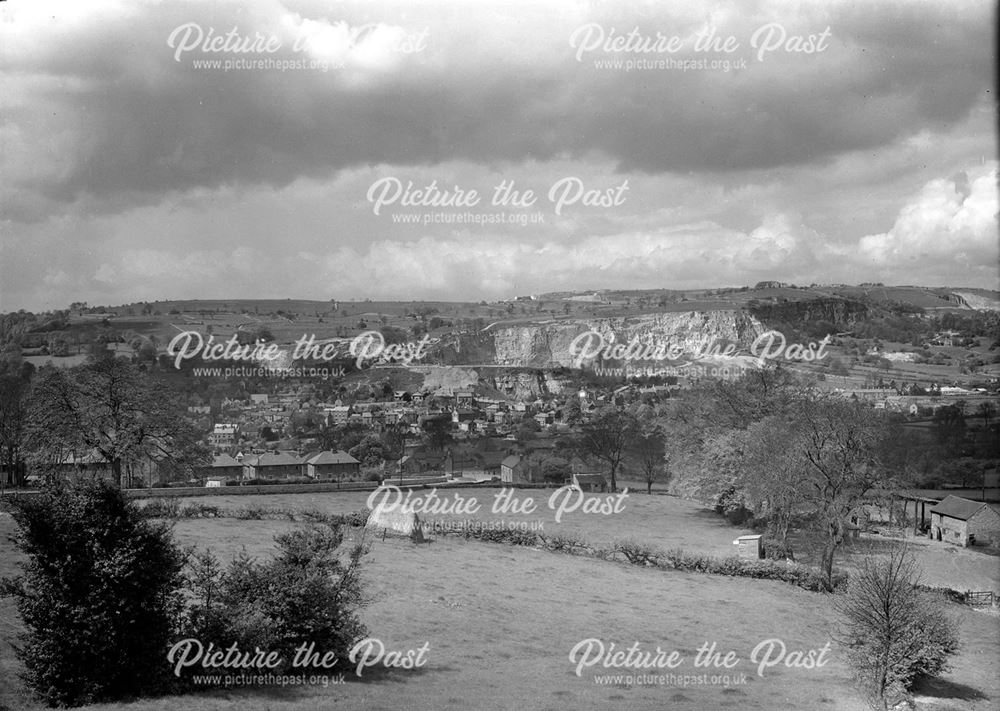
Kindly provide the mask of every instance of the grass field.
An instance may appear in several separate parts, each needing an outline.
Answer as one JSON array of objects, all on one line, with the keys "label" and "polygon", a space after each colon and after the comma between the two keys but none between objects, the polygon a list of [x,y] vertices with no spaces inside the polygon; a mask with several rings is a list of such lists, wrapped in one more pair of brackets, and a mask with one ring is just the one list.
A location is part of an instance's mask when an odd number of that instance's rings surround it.
[{"label": "grass field", "polygon": [[[402,538],[373,539],[364,572],[373,601],[362,613],[371,633],[391,649],[408,650],[429,643],[426,667],[413,671],[368,672],[344,685],[206,692],[182,697],[87,707],[120,711],[214,710],[409,709],[819,709],[858,711],[864,708],[835,644],[824,667],[811,670],[773,666],[759,676],[749,654],[760,641],[778,637],[792,650],[819,649],[831,639],[833,616],[829,597],[781,583],[656,570],[523,548],[441,537],[419,547]],[[647,540],[659,529],[659,545],[725,555],[738,532],[695,504],[668,496],[626,498],[625,513],[607,517],[570,515],[562,525],[598,543],[632,535]],[[716,642],[718,651],[734,651],[741,661],[728,674],[747,673],[747,684],[597,684],[594,675],[620,672],[593,666],[577,676],[568,654],[579,641],[591,638],[626,647],[637,641],[643,650],[678,651],[684,660],[672,673],[682,675],[721,674],[723,670],[695,669],[692,660],[700,644]],[[952,605],[964,643],[953,670],[933,688],[933,709],[996,709],[1000,700],[1000,685],[994,672],[1000,653],[1000,627],[997,617]],[[181,519],[173,529],[178,543],[211,549],[225,559],[243,547],[253,556],[268,556],[274,535],[298,523],[226,519]],[[10,600],[0,600],[0,703],[8,709],[36,708],[13,677],[16,666],[10,643],[19,626]],[[346,512],[363,507],[365,495],[303,495],[213,498],[212,504],[239,507],[249,504]],[[8,515],[0,515],[0,575],[12,574],[16,557],[7,539],[13,525]],[[550,530],[551,512],[545,509],[546,531]]]},{"label": "grass field", "polygon": [[[420,516],[421,521],[459,521],[470,518],[516,525],[542,526],[538,533],[572,533],[585,539],[588,543],[607,546],[621,539],[636,538],[665,549],[682,548],[687,551],[723,556],[732,554],[735,548],[732,543],[737,536],[752,531],[733,527],[713,512],[694,502],[674,497],[630,493],[622,501],[621,512],[608,515],[583,513],[583,503],[574,511],[564,513],[556,523],[555,516],[564,499],[557,500],[554,508],[549,508],[549,499],[555,489],[515,490],[515,496],[521,504],[532,498],[537,510],[531,514],[492,512],[495,499],[500,489],[456,489],[440,488],[435,491],[437,498],[454,506],[460,501],[477,503],[480,511],[470,516],[460,514]],[[199,497],[179,500],[181,506],[190,503],[204,503],[234,509],[255,506],[293,510],[313,509],[330,513],[346,513],[365,509],[369,492],[324,492],[320,493],[237,496],[214,496],[209,500]],[[412,502],[419,496],[427,497],[429,490],[414,490]],[[586,498],[599,498],[605,501],[614,495],[587,494]],[[576,505],[577,498],[566,500],[568,506]]]}]

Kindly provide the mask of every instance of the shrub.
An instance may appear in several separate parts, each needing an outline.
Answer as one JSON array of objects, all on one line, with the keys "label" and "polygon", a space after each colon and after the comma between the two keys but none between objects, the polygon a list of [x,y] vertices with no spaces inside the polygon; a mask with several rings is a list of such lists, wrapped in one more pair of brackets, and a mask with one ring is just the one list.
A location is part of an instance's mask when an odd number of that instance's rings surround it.
[{"label": "shrub", "polygon": [[198,518],[217,517],[221,514],[218,506],[210,505],[197,502],[186,505],[180,509],[179,516],[185,518]]},{"label": "shrub", "polygon": [[644,543],[630,539],[616,542],[614,545],[614,550],[622,554],[628,562],[634,565],[654,565],[661,555],[654,547]]},{"label": "shrub", "polygon": [[573,554],[590,550],[590,547],[584,539],[572,533],[561,533],[554,534],[546,538],[542,538],[542,542],[548,550],[555,552],[565,552]]},{"label": "shrub", "polygon": [[137,510],[144,516],[148,518],[177,518],[180,514],[179,502],[175,499],[152,499]]},{"label": "shrub", "polygon": [[103,482],[86,482],[75,485],[50,485],[35,499],[18,500],[12,512],[18,527],[15,543],[27,556],[22,575],[4,582],[4,592],[14,596],[26,629],[16,653],[26,669],[22,675],[27,684],[50,705],[71,706],[158,693],[167,690],[171,682],[165,658],[182,604],[181,590],[184,555],[173,542],[167,524],[153,522],[117,488]]},{"label": "shrub", "polygon": [[912,555],[903,547],[898,547],[882,558],[867,557],[852,578],[846,593],[835,605],[843,618],[839,639],[847,649],[847,658],[857,681],[873,709],[885,709],[908,700],[910,689],[918,679],[937,675],[946,669],[948,658],[958,650],[958,639],[954,623],[945,615],[940,596],[923,592],[917,587],[919,572]]},{"label": "shrub", "polygon": [[260,564],[243,554],[235,558],[224,571],[209,551],[195,556],[188,568],[188,580],[194,599],[188,614],[184,636],[225,648],[235,642],[241,650],[250,651],[257,647],[278,653],[286,666],[273,670],[276,674],[289,670],[297,647],[312,642],[321,656],[331,651],[340,662],[345,662],[351,646],[367,632],[356,613],[366,603],[359,575],[363,544],[354,545],[342,558],[343,533],[339,525],[317,525],[280,534],[275,538],[279,551],[274,559]]},{"label": "shrub", "polygon": [[762,542],[765,558],[772,560],[777,560],[781,561],[788,560],[794,560],[793,550],[788,542],[772,538],[764,538]]}]

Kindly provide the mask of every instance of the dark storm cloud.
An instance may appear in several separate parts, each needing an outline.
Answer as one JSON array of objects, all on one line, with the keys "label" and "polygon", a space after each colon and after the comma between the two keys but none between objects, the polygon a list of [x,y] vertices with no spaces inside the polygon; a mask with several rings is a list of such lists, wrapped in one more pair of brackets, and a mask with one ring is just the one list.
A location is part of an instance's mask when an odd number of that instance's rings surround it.
[{"label": "dark storm cloud", "polygon": [[[961,8],[914,3],[810,6],[756,4],[719,20],[720,33],[739,36],[749,65],[744,71],[620,71],[594,68],[595,52],[577,61],[567,38],[584,21],[626,31],[634,25],[647,34],[689,34],[708,20],[708,11],[649,11],[637,20],[618,6],[586,16],[552,8],[549,18],[487,32],[476,23],[491,12],[484,6],[435,14],[434,6],[384,17],[388,25],[428,26],[425,53],[391,57],[388,66],[290,72],[197,70],[190,65],[197,52],[175,61],[165,39],[184,22],[276,33],[291,13],[276,3],[252,14],[229,5],[207,12],[194,5],[146,6],[123,17],[32,27],[32,36],[18,35],[3,78],[11,103],[4,118],[7,217],[41,217],[79,199],[86,210],[117,211],[131,203],[156,202],[164,193],[230,185],[286,185],[301,176],[326,176],[346,167],[369,164],[424,165],[452,160],[491,163],[596,155],[614,162],[620,170],[652,173],[736,171],[813,163],[856,149],[873,149],[924,129],[941,129],[964,118],[991,84],[991,9],[985,4]],[[830,26],[830,48],[818,55],[775,53],[758,63],[747,43],[752,32],[766,22],[781,22],[790,32],[817,33]],[[330,24],[338,18],[302,15]]]}]

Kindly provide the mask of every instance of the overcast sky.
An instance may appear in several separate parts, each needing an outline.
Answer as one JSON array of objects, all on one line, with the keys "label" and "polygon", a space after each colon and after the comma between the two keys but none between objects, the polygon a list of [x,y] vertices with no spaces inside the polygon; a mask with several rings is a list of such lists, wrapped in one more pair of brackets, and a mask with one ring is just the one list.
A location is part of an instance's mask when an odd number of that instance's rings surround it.
[{"label": "overcast sky", "polygon": [[[556,290],[744,285],[767,279],[803,283],[859,282],[996,287],[998,254],[994,2],[986,2],[554,2],[302,2],[267,0],[251,4],[12,0],[0,4],[0,310],[63,308],[73,301],[106,304],[169,298],[358,298],[485,300]],[[403,187],[432,185],[467,204],[456,206],[403,205]],[[512,181],[515,191],[533,190],[533,205],[493,204],[495,186]]]}]

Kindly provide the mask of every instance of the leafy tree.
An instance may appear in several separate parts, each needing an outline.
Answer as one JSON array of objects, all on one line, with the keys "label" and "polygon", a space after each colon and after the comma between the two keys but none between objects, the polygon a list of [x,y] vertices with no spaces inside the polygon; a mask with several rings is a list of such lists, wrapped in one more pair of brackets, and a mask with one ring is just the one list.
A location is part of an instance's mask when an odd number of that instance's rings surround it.
[{"label": "leafy tree", "polygon": [[884,557],[866,556],[857,572],[852,573],[846,594],[835,603],[843,619],[839,641],[846,646],[848,661],[872,709],[885,711],[906,700],[915,681],[923,677],[933,677],[946,670],[948,659],[957,651],[959,642],[954,623],[945,615],[941,599],[918,590],[919,572],[912,554],[901,545]]},{"label": "leafy tree", "polygon": [[169,688],[168,668],[164,661],[183,604],[181,592],[184,555],[173,542],[168,526],[149,522],[119,489],[104,482],[85,482],[72,486],[52,485],[35,498],[15,500],[12,513],[18,527],[15,543],[26,556],[20,577],[4,581],[3,590],[14,597],[26,629],[16,653],[25,667],[24,680],[51,705],[73,706],[164,692]]},{"label": "leafy tree", "polygon": [[442,450],[452,441],[451,428],[451,421],[450,417],[440,416],[425,417],[421,424],[424,434],[424,439],[426,444],[433,449],[438,450]]},{"label": "leafy tree", "polygon": [[570,466],[568,461],[560,457],[554,456],[549,456],[542,460],[540,467],[542,478],[546,481],[562,484],[570,478],[571,474]]},{"label": "leafy tree", "polygon": [[665,434],[660,424],[655,422],[647,422],[635,438],[632,453],[637,463],[643,479],[647,486],[647,494],[651,494],[653,482],[665,479],[667,475],[667,464],[665,444]]},{"label": "leafy tree", "polygon": [[377,435],[372,434],[368,434],[356,445],[347,452],[365,467],[375,467],[381,465],[387,457],[384,444]]},{"label": "leafy tree", "polygon": [[563,409],[563,418],[566,423],[572,425],[578,424],[583,420],[583,415],[579,397],[573,394],[568,399]]},{"label": "leafy tree", "polygon": [[638,431],[638,422],[631,413],[622,412],[612,407],[605,407],[583,426],[580,441],[584,451],[607,464],[609,468],[611,492],[617,492],[617,473],[622,462],[629,444],[633,441]]},{"label": "leafy tree", "polygon": [[347,661],[349,650],[366,632],[356,612],[367,602],[360,577],[362,558],[365,552],[364,540],[344,551],[345,536],[341,525],[320,524],[304,529],[291,530],[275,537],[278,551],[274,559],[259,564],[244,553],[237,557],[224,569],[209,551],[194,555],[188,568],[188,580],[193,599],[185,621],[184,636],[225,648],[235,642],[243,650],[258,648],[278,652],[285,666],[274,669],[275,673],[291,672],[296,649],[312,643],[320,658],[331,652],[340,665]]},{"label": "leafy tree", "polygon": [[937,440],[945,449],[948,456],[959,456],[964,445],[966,433],[966,423],[962,407],[955,405],[948,405],[937,408],[933,417],[934,429]]},{"label": "leafy tree", "polygon": [[24,452],[27,436],[30,388],[31,390],[30,371],[22,369],[22,373],[6,373],[0,376],[0,448],[2,448],[2,463],[6,470],[7,482],[0,480],[0,489],[6,482],[15,485],[23,481],[25,469]]},{"label": "leafy tree", "polygon": [[69,369],[50,368],[40,372],[32,398],[29,432],[31,446],[40,462],[51,464],[63,460],[67,454],[97,451],[109,463],[115,483],[121,486],[123,466],[168,458],[179,466],[191,466],[207,461],[207,451],[199,442],[200,436],[186,416],[185,409],[179,398],[163,383],[127,361],[112,358]]},{"label": "leafy tree", "polygon": [[408,429],[406,425],[400,424],[396,424],[386,427],[382,432],[381,437],[384,449],[386,459],[394,460],[398,460],[402,458],[405,450],[406,436]]}]

